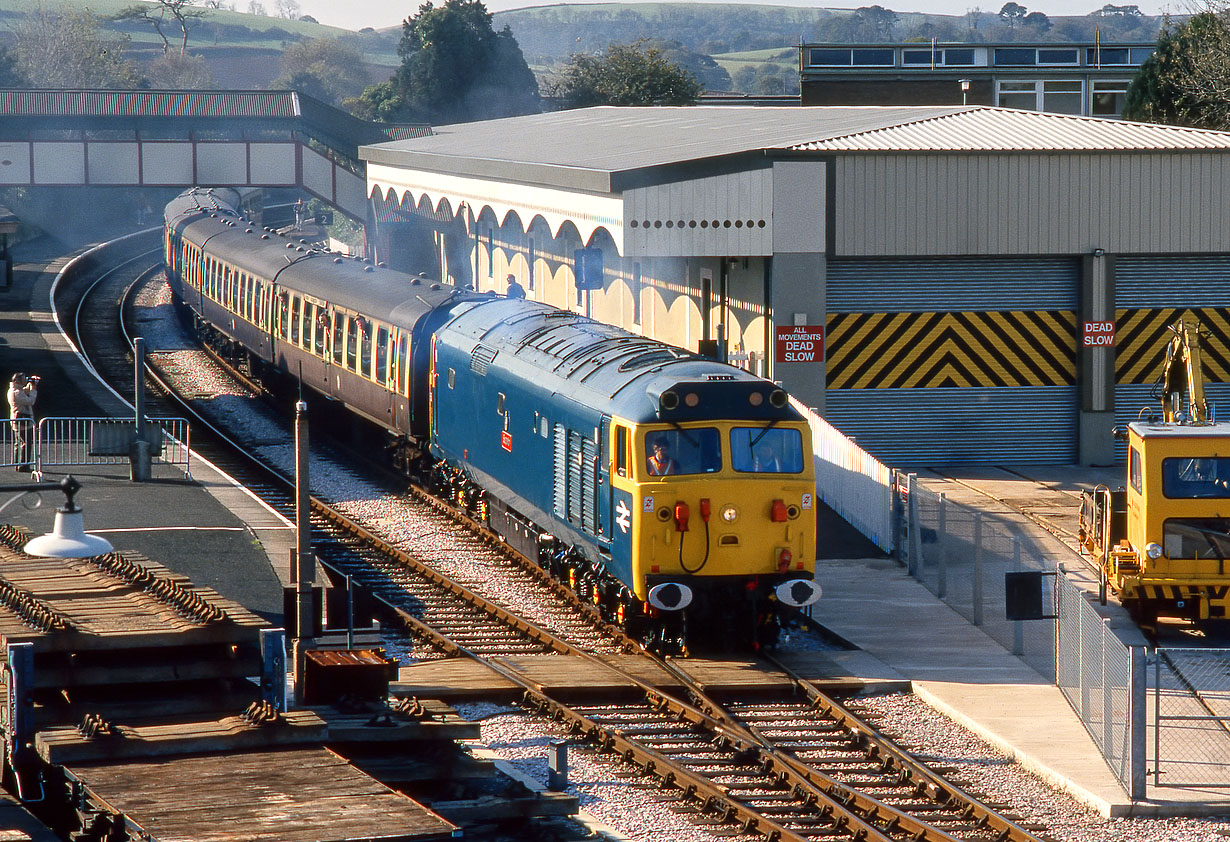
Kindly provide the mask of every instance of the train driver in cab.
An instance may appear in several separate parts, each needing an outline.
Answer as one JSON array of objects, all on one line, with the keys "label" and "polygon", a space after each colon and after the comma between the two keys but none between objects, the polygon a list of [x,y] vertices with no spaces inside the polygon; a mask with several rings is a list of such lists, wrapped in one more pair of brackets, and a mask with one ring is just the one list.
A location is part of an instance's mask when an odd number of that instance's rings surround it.
[{"label": "train driver in cab", "polygon": [[677,461],[671,457],[669,444],[665,436],[659,436],[651,442],[650,454],[647,459],[647,467],[649,476],[662,476],[678,474],[680,469]]}]

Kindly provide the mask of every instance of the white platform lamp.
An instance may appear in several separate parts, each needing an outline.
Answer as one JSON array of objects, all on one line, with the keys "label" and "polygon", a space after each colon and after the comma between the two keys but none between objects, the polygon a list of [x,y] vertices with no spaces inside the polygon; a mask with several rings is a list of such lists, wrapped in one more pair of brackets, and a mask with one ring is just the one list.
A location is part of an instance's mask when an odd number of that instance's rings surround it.
[{"label": "white platform lamp", "polygon": [[52,532],[29,540],[23,549],[27,555],[54,558],[87,558],[114,552],[113,546],[104,538],[86,533],[83,526],[83,510],[74,502],[74,496],[81,488],[80,484],[71,474],[58,483],[37,483],[26,485],[8,486],[12,490],[18,490],[18,494],[0,507],[1,511],[26,493],[55,489],[63,491],[66,497],[65,505],[57,509]]}]

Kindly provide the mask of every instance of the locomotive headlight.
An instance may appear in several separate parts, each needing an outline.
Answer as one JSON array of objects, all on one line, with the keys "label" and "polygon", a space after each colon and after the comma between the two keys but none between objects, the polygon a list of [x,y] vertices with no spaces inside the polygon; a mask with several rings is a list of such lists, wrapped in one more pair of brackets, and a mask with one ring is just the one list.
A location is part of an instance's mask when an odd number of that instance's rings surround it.
[{"label": "locomotive headlight", "polygon": [[1155,560],[1161,557],[1163,553],[1161,545],[1154,543],[1148,543],[1145,548],[1145,552],[1148,558]]},{"label": "locomotive headlight", "polygon": [[728,504],[722,508],[721,513],[722,520],[728,523],[734,523],[738,518],[739,514],[736,507]]}]

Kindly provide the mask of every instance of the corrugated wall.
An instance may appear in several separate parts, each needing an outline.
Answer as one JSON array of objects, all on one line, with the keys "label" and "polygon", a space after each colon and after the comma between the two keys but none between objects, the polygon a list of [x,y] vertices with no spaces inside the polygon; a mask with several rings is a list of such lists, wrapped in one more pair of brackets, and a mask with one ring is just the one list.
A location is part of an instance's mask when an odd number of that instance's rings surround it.
[{"label": "corrugated wall", "polygon": [[1230,227],[1223,223],[1230,214],[1230,154],[1170,151],[1155,153],[1014,153],[1008,154],[854,153],[837,156],[834,211],[836,256],[981,254],[996,255],[1084,254],[1100,247],[1113,254],[1161,252],[1230,252]]}]

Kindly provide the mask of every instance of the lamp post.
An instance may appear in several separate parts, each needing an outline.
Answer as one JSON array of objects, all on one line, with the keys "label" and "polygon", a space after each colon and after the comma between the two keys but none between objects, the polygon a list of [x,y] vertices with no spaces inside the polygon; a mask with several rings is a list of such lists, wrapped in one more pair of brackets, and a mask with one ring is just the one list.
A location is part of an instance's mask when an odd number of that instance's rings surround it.
[{"label": "lamp post", "polygon": [[962,93],[963,106],[967,105],[968,93],[972,83],[970,79],[960,79],[959,82],[960,89]]},{"label": "lamp post", "polygon": [[56,510],[53,532],[29,540],[23,548],[27,555],[52,558],[88,558],[113,552],[113,546],[104,538],[83,532],[83,509],[75,503],[74,496],[81,488],[80,483],[70,474],[58,483],[33,483],[10,486],[6,488],[19,492],[0,506],[0,512],[27,493],[56,489],[63,491],[66,497],[65,505]]}]

